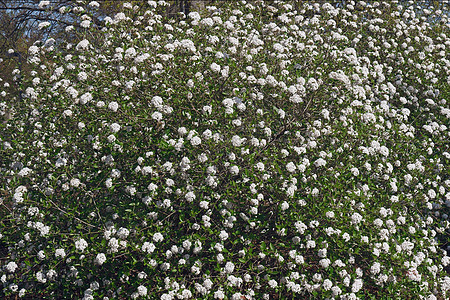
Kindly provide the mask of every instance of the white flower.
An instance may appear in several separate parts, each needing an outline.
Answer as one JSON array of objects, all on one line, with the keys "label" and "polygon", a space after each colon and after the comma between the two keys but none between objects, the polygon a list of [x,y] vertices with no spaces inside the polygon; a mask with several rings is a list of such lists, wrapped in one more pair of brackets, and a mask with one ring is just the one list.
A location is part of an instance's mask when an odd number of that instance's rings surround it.
[{"label": "white flower", "polygon": [[191,145],[196,146],[201,144],[201,139],[197,136],[193,137],[190,141]]},{"label": "white flower", "polygon": [[320,265],[324,268],[328,268],[331,263],[330,259],[326,258],[322,259],[319,262]]},{"label": "white flower", "polygon": [[428,196],[432,199],[436,198],[436,192],[432,189],[430,189],[427,194],[428,194]]},{"label": "white flower", "polygon": [[241,139],[239,136],[235,135],[232,138],[232,142],[233,146],[238,147],[240,147],[242,144],[244,140],[245,139]]},{"label": "white flower", "polygon": [[214,297],[215,299],[219,299],[221,300],[225,298],[225,294],[224,293],[222,290],[217,290],[219,291],[214,292]]},{"label": "white flower", "polygon": [[402,250],[406,251],[410,251],[414,248],[415,244],[409,241],[404,241],[401,245]]},{"label": "white flower", "polygon": [[348,242],[350,239],[350,235],[348,233],[344,233],[342,236],[342,237],[344,240],[344,241]]},{"label": "white flower", "polygon": [[66,255],[65,251],[64,250],[64,249],[59,248],[61,249],[56,249],[55,252],[55,257],[59,257],[64,258]]},{"label": "white flower", "polygon": [[227,237],[229,236],[227,232],[223,230],[222,230],[219,235],[219,238],[223,241],[229,238]]},{"label": "white flower", "polygon": [[21,192],[15,192],[13,198],[14,199],[16,203],[22,203],[24,199],[23,197],[23,193]]},{"label": "white flower", "polygon": [[46,226],[42,223],[38,221],[34,223],[34,228],[38,229],[40,231],[40,235],[43,236],[47,235],[49,233],[50,227],[48,226]]},{"label": "white flower", "polygon": [[83,94],[80,98],[79,103],[81,104],[85,104],[89,102],[93,99],[93,97],[91,93],[87,93]]},{"label": "white flower", "polygon": [[387,157],[389,154],[389,149],[387,147],[383,146],[381,146],[379,150],[380,154],[382,154],[382,155]]},{"label": "white flower", "polygon": [[156,247],[153,243],[145,242],[144,243],[142,246],[141,250],[144,252],[150,253],[155,252],[153,251],[157,248]]},{"label": "white flower", "polygon": [[157,190],[158,186],[156,184],[152,183],[150,183],[147,188],[150,192],[155,192]]},{"label": "white flower", "polygon": [[160,233],[155,233],[153,236],[153,241],[156,242],[161,242],[164,238],[162,234]]},{"label": "white flower", "polygon": [[113,101],[114,102],[110,102],[108,106],[109,109],[115,112],[118,110],[119,106],[117,102]]},{"label": "white flower", "polygon": [[448,256],[444,256],[443,258],[442,256],[441,262],[442,266],[446,267],[446,266],[450,265],[450,257]]},{"label": "white flower", "polygon": [[113,183],[111,178],[109,178],[105,181],[105,185],[108,189],[111,188]]},{"label": "white flower", "polygon": [[232,107],[234,105],[235,101],[233,99],[229,98],[225,98],[222,102],[222,104],[226,107]]},{"label": "white flower", "polygon": [[410,280],[420,282],[422,277],[420,273],[419,273],[415,267],[411,267],[406,273],[406,274]]},{"label": "white flower", "polygon": [[81,183],[81,181],[77,178],[72,178],[70,182],[70,185],[74,187],[79,187]]},{"label": "white flower", "polygon": [[295,263],[298,264],[303,264],[304,262],[304,257],[301,255],[296,255],[294,259],[295,259]]},{"label": "white flower", "polygon": [[378,248],[374,248],[373,250],[373,254],[378,257],[380,254],[380,250]]},{"label": "white flower", "polygon": [[194,202],[192,201],[196,199],[196,198],[195,194],[191,191],[192,192],[188,192],[185,196],[185,199],[189,202]]},{"label": "white flower", "polygon": [[116,132],[120,131],[121,127],[119,124],[115,123],[114,123],[110,125],[110,130],[114,133],[118,133]]},{"label": "white flower", "polygon": [[72,115],[72,111],[70,109],[66,109],[63,113],[63,115],[67,117],[71,117]]},{"label": "white flower", "polygon": [[151,101],[152,105],[153,105],[157,108],[162,108],[163,106],[163,99],[159,96],[154,96]]},{"label": "white flower", "polygon": [[342,292],[342,291],[338,286],[334,286],[332,288],[331,287],[332,295],[336,297],[337,296],[341,294]]},{"label": "white flower", "polygon": [[207,19],[203,19],[201,22],[201,24],[209,26],[213,26],[214,24],[214,22],[212,18],[205,18]]},{"label": "white flower", "polygon": [[94,8],[99,8],[100,6],[100,4],[96,1],[91,1],[90,3],[89,1],[89,6],[90,6]]},{"label": "white flower", "polygon": [[316,167],[321,167],[326,165],[326,161],[324,159],[320,158],[318,159],[314,162],[314,163]]},{"label": "white flower", "polygon": [[133,58],[135,57],[137,53],[136,54],[136,49],[132,47],[130,48],[128,48],[125,52],[125,58]]},{"label": "white flower", "polygon": [[138,294],[143,297],[147,295],[147,289],[146,287],[141,285],[141,287],[140,285],[137,289]]},{"label": "white flower", "polygon": [[295,172],[296,168],[297,169],[294,163],[293,162],[289,162],[286,166],[287,171],[291,173]]},{"label": "white flower", "polygon": [[363,282],[362,279],[355,279],[354,283],[352,285],[352,291],[353,293],[357,293],[362,287],[363,286]]},{"label": "white flower", "polygon": [[51,24],[50,22],[46,21],[42,22],[40,22],[38,26],[38,29],[41,30],[41,29],[49,27]]},{"label": "white flower", "polygon": [[50,269],[47,273],[46,275],[48,279],[49,278],[51,280],[55,279],[57,276],[58,275],[56,271],[52,269]]},{"label": "white flower", "polygon": [[82,238],[81,238],[75,242],[75,246],[77,250],[83,251],[87,248],[88,244],[87,241]]},{"label": "white flower", "polygon": [[287,188],[286,193],[289,197],[293,197],[297,188],[295,185],[291,185]]},{"label": "white flower", "polygon": [[38,47],[34,45],[28,48],[30,49],[28,50],[30,55],[34,55],[38,54],[39,51],[39,47]]},{"label": "white flower", "polygon": [[187,129],[185,127],[182,127],[178,128],[178,133],[179,135],[183,135],[187,134]]},{"label": "white flower", "polygon": [[117,236],[121,239],[125,239],[127,238],[129,234],[129,230],[127,228],[121,227],[117,232]]},{"label": "white flower", "polygon": [[43,8],[49,5],[50,3],[51,2],[47,0],[43,0],[39,2],[38,6],[39,8]]},{"label": "white flower", "polygon": [[106,261],[106,257],[104,253],[100,253],[98,254],[97,255],[95,259],[94,262],[96,265],[101,265]]},{"label": "white flower", "polygon": [[306,247],[307,249],[311,248],[315,248],[316,246],[316,245],[315,241],[311,240],[307,241]]},{"label": "white flower", "polygon": [[318,252],[318,256],[322,258],[325,258],[327,255],[327,249],[325,248],[321,249],[319,249]]},{"label": "white flower", "polygon": [[91,21],[89,20],[85,20],[81,22],[80,25],[81,27],[85,28],[89,28],[91,23]]},{"label": "white flower", "polygon": [[272,279],[268,281],[269,286],[272,288],[276,288],[278,285],[277,281],[276,281]]},{"label": "white flower", "polygon": [[377,218],[378,219],[375,219],[373,223],[374,223],[374,225],[380,228],[383,224],[383,221],[381,219]]},{"label": "white flower", "polygon": [[200,163],[203,163],[207,161],[208,159],[207,155],[204,153],[202,153],[198,155],[198,159]]},{"label": "white flower", "polygon": [[328,279],[325,279],[322,285],[325,291],[327,291],[331,289],[333,285],[332,281]]},{"label": "white flower", "polygon": [[44,260],[46,256],[45,255],[44,251],[42,250],[40,250],[37,255],[38,259],[40,260]]},{"label": "white flower", "polygon": [[359,224],[363,219],[363,218],[359,213],[355,213],[351,216],[352,224]]},{"label": "white flower", "polygon": [[204,113],[211,114],[212,112],[212,107],[210,106],[203,106],[202,110],[203,110]]},{"label": "white flower", "polygon": [[40,84],[40,78],[34,78],[32,81],[33,85],[35,86],[39,84]]},{"label": "white flower", "polygon": [[239,167],[234,165],[235,166],[231,166],[230,169],[230,173],[233,175],[238,175],[239,173]]},{"label": "white flower", "polygon": [[188,15],[189,18],[193,18],[192,19],[197,21],[201,19],[201,17],[199,13],[194,11],[195,12],[190,12]]},{"label": "white flower", "polygon": [[279,43],[275,43],[273,46],[274,50],[280,52],[280,53],[284,52],[285,48],[280,44]]},{"label": "white flower", "polygon": [[26,168],[22,168],[19,172],[18,174],[20,177],[24,177],[28,175],[32,172],[32,169],[31,169],[27,167],[24,167]]},{"label": "white flower", "polygon": [[9,262],[6,266],[7,271],[11,273],[14,273],[18,266],[15,262]]},{"label": "white flower", "polygon": [[284,211],[288,209],[289,208],[289,204],[285,201],[281,204],[281,210]]},{"label": "white flower", "polygon": [[39,271],[36,274],[36,278],[38,282],[42,283],[46,283],[47,279],[45,278],[45,274],[43,272]]},{"label": "white flower", "polygon": [[114,15],[114,19],[116,22],[120,21],[125,20],[127,19],[126,15],[122,12],[120,12]]},{"label": "white flower", "polygon": [[152,119],[153,119],[157,121],[161,121],[163,116],[162,116],[161,112],[157,111],[156,111],[151,115]]},{"label": "white flower", "polygon": [[292,95],[289,99],[292,102],[296,104],[303,102],[303,99],[297,94]]},{"label": "white flower", "polygon": [[114,143],[116,141],[116,137],[113,135],[109,135],[107,138],[108,142],[110,143]]},{"label": "white flower", "polygon": [[300,221],[297,221],[294,225],[299,233],[302,234],[304,233],[307,228],[307,225]]},{"label": "white flower", "polygon": [[372,265],[370,270],[373,275],[375,275],[379,273],[380,272],[381,264],[377,262],[376,262]]},{"label": "white flower", "polygon": [[90,44],[88,40],[85,39],[81,41],[77,44],[76,49],[79,50],[86,50],[88,48],[89,44]]},{"label": "white flower", "polygon": [[257,164],[256,162],[255,168],[259,171],[264,171],[265,168],[264,163],[260,162],[258,162]]},{"label": "white flower", "polygon": [[186,250],[189,250],[191,248],[192,244],[189,240],[185,240],[182,245],[184,246],[182,247]]},{"label": "white flower", "polygon": [[217,73],[220,72],[221,68],[220,65],[216,64],[217,63],[212,63],[210,67],[212,71],[217,72]]},{"label": "white flower", "polygon": [[235,265],[231,262],[227,262],[225,266],[225,272],[228,273],[232,273],[234,271]]}]

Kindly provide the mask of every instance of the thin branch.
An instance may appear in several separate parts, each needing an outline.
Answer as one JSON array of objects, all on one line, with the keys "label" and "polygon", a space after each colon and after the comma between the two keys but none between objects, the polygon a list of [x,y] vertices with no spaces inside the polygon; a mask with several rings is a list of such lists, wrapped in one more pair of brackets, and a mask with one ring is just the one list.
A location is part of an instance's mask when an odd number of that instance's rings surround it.
[{"label": "thin branch", "polygon": [[91,227],[99,229],[97,228],[100,228],[96,226],[88,223],[69,213],[62,209],[58,206],[50,199],[48,199],[54,206],[56,209],[62,212],[67,215],[71,216],[78,221],[86,225]]}]

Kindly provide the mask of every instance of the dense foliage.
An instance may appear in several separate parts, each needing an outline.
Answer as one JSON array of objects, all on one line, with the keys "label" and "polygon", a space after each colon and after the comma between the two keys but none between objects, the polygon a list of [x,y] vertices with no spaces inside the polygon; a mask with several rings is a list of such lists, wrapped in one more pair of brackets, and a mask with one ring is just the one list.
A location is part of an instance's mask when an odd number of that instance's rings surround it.
[{"label": "dense foliage", "polygon": [[89,17],[99,5],[96,1],[81,3],[77,13],[83,18],[80,40],[57,41],[50,38],[30,47],[27,58],[33,70],[27,73],[13,72],[21,87],[2,81],[0,93],[0,113],[13,112],[0,127],[1,216],[0,257],[1,296],[100,299],[146,298],[153,299],[386,299],[420,297],[424,299],[447,299],[450,287],[448,247],[450,194],[449,104],[450,86],[450,36],[447,12],[387,2],[358,2],[337,8],[328,3],[281,1],[239,1],[170,19],[160,16],[167,2],[149,1],[137,6],[125,3],[122,12],[104,20],[104,27],[93,27]]}]

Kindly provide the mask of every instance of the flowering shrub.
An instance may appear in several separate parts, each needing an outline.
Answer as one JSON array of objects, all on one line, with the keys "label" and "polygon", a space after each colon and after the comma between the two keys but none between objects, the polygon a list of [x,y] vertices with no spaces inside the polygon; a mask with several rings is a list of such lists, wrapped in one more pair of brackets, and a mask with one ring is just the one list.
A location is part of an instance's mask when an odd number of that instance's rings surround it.
[{"label": "flowering shrub", "polygon": [[[31,46],[28,60],[34,70],[22,76],[23,99],[9,83],[2,82],[0,111],[13,110],[12,118],[1,126],[2,215],[0,240],[2,296],[98,299],[146,298],[153,299],[281,299],[289,298],[374,299],[410,298],[443,299],[449,297],[450,277],[446,272],[450,259],[444,249],[448,246],[450,194],[449,106],[450,80],[448,13],[388,2],[357,2],[338,9],[328,3],[268,1],[241,1],[168,20],[159,14],[167,2],[149,1],[138,6],[125,3],[123,12],[107,18],[102,29],[84,21],[78,42],[48,40]],[[85,21],[98,2],[79,10]]]}]

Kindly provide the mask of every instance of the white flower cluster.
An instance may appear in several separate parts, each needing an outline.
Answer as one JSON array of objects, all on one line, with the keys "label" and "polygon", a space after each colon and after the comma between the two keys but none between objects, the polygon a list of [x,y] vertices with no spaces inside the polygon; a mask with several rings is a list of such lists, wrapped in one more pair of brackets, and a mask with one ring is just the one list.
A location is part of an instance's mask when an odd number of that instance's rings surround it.
[{"label": "white flower cluster", "polygon": [[[40,10],[64,14],[75,24],[65,27],[68,34],[81,37],[76,42],[49,37],[28,47],[28,68],[17,68],[0,81],[0,112],[3,117],[10,106],[14,117],[2,126],[0,168],[4,176],[0,196],[5,215],[0,241],[6,241],[7,258],[1,279],[6,297],[39,295],[56,298],[77,294],[92,300],[96,294],[114,298],[207,299],[262,299],[303,297],[357,299],[362,297],[409,298],[413,284],[418,299],[448,299],[450,257],[441,251],[449,227],[450,201],[449,107],[447,87],[450,83],[448,12],[408,1],[346,1],[340,4],[320,1],[236,1],[205,4],[204,11],[196,11],[196,4],[174,19],[162,12],[174,8],[170,1],[122,1],[112,17],[104,16],[103,1],[81,2],[65,7],[44,0],[35,4]],[[43,21],[37,27],[51,32],[53,21]],[[61,277],[74,283],[60,287]],[[8,55],[19,55],[12,48]],[[107,274],[121,274],[116,279]]]}]

